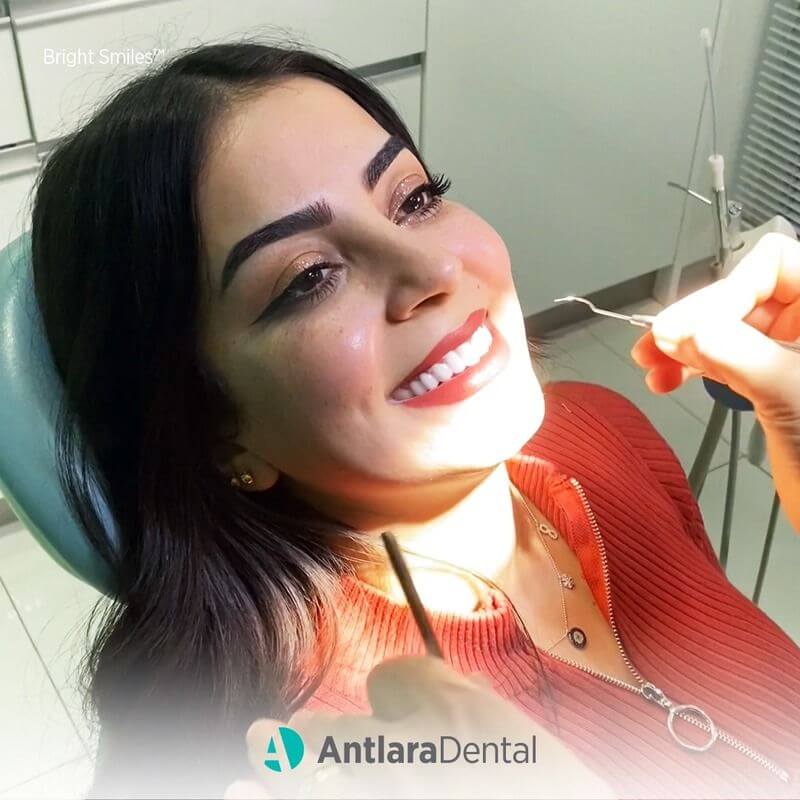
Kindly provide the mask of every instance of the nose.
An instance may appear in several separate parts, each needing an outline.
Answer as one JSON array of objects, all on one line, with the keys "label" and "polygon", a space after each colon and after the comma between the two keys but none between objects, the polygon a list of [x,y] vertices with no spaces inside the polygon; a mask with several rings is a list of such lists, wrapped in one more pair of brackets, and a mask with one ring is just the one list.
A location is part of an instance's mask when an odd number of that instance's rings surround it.
[{"label": "nose", "polygon": [[463,263],[457,255],[435,244],[410,243],[406,241],[394,247],[391,252],[382,259],[388,274],[387,316],[392,320],[401,321],[413,315],[419,305],[434,303],[445,303],[457,290],[462,279]]}]

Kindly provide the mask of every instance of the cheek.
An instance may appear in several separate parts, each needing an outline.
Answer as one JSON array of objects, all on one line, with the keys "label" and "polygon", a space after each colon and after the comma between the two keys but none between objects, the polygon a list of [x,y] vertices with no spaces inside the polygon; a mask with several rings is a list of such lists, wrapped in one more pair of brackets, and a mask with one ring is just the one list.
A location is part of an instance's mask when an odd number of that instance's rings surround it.
[{"label": "cheek", "polygon": [[290,377],[290,391],[302,404],[324,409],[343,407],[351,410],[363,398],[370,394],[376,379],[376,364],[373,356],[374,350],[367,335],[366,329],[350,324],[346,327],[327,321],[320,330],[307,331],[300,338],[302,344],[293,349],[292,357],[286,361],[291,364]]},{"label": "cheek", "polygon": [[510,258],[506,245],[499,233],[480,216],[463,207],[462,211],[453,227],[452,246],[454,252],[460,257],[471,273],[489,286],[496,287],[511,285],[512,278]]}]

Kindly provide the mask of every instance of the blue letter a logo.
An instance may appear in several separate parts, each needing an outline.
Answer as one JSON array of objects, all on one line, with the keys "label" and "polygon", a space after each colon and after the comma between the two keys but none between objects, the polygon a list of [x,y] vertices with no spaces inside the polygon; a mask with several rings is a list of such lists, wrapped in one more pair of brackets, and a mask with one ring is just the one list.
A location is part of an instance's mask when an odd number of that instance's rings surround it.
[{"label": "blue letter a logo", "polygon": [[[304,751],[304,746],[301,736],[292,728],[280,726],[277,731],[289,769],[294,769],[301,761]],[[267,757],[264,761],[265,766],[274,772],[281,772],[283,769],[276,745],[274,734],[269,740],[266,750]]]}]

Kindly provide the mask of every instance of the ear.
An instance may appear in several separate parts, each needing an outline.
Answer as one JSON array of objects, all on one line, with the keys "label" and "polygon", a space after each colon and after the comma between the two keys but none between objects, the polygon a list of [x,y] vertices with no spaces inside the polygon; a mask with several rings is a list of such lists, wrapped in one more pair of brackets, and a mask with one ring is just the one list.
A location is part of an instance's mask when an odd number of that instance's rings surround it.
[{"label": "ear", "polygon": [[280,472],[275,467],[243,446],[232,440],[219,440],[214,447],[212,456],[223,480],[229,482],[231,478],[247,471],[253,477],[253,484],[237,487],[242,490],[258,492],[270,489],[279,480]]},{"label": "ear", "polygon": [[215,465],[222,475],[229,477],[245,468],[238,465],[237,461],[243,454],[247,453],[246,448],[231,440],[220,440],[213,446],[212,453],[212,458]]}]

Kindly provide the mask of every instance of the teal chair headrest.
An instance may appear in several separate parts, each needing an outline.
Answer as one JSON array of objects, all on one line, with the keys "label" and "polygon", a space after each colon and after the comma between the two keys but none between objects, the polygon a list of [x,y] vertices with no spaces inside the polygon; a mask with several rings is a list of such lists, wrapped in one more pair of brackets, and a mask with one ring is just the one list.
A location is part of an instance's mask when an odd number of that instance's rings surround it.
[{"label": "teal chair headrest", "polygon": [[[114,594],[116,582],[110,566],[93,547],[70,511],[60,487],[56,471],[55,446],[55,419],[63,388],[52,361],[34,294],[30,256],[30,233],[26,232],[0,252],[0,488],[14,512],[49,555],[66,570],[106,594]],[[120,534],[96,481],[90,487],[96,508],[114,552],[119,552]]]}]

